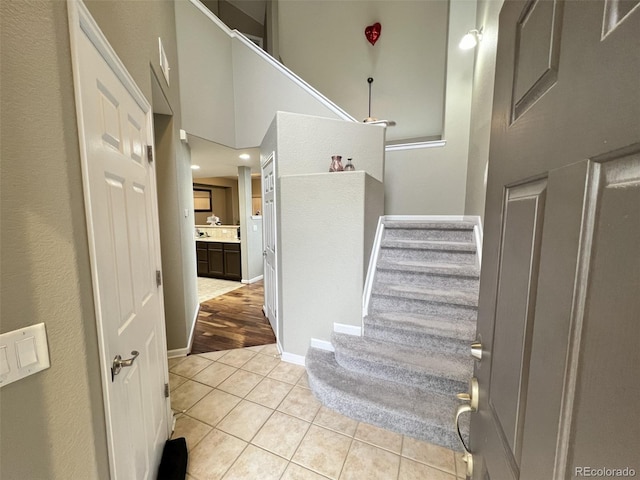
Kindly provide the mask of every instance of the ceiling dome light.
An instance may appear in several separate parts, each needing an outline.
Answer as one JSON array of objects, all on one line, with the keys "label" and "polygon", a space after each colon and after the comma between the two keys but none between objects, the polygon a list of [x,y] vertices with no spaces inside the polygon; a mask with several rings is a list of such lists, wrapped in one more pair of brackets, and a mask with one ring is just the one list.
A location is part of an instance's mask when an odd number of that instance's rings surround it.
[{"label": "ceiling dome light", "polygon": [[479,30],[475,29],[468,31],[468,33],[464,35],[459,44],[459,48],[463,50],[468,50],[474,48],[482,38],[482,28]]},{"label": "ceiling dome light", "polygon": [[191,169],[194,170],[199,170],[200,168],[200,166],[195,164],[193,164],[192,166],[191,164]]},{"label": "ceiling dome light", "polygon": [[239,155],[239,158],[243,160],[248,160],[252,157],[249,154],[245,153]]}]

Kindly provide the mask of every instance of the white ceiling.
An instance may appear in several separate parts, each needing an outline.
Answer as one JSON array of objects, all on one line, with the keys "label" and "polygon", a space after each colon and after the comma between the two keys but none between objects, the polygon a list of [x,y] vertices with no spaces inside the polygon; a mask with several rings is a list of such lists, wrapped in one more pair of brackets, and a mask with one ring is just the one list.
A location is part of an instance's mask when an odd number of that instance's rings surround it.
[{"label": "white ceiling", "polygon": [[[244,166],[251,167],[252,174],[260,174],[260,155],[259,148],[238,149],[238,150],[191,135],[188,135],[188,141],[191,151],[191,164],[200,166],[199,170],[192,170],[192,175],[194,179],[200,178],[219,177],[229,177],[236,178],[238,175],[238,166]],[[252,157],[248,160],[243,160],[239,158],[239,154],[247,153]]]}]

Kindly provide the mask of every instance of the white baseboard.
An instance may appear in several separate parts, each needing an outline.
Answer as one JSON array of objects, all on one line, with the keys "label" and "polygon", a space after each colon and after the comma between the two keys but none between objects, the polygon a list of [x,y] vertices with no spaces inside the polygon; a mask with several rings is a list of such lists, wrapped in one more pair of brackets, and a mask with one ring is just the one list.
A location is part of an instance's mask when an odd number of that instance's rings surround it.
[{"label": "white baseboard", "polygon": [[184,348],[169,350],[167,352],[167,358],[173,358],[185,356],[190,354],[192,348],[196,324],[200,307],[200,304],[198,303],[193,320],[189,336],[188,346]]},{"label": "white baseboard", "polygon": [[334,352],[335,350],[331,342],[324,340],[317,339],[313,338],[312,337],[310,343],[311,347],[312,347],[327,351]]},{"label": "white baseboard", "polygon": [[281,360],[290,363],[304,366],[305,364],[305,357],[301,355],[294,354],[286,352],[282,352],[281,356]]},{"label": "white baseboard", "polygon": [[168,359],[186,356],[190,353],[190,349],[186,348],[182,348],[180,349],[168,350],[167,353],[167,357]]},{"label": "white baseboard", "polygon": [[260,275],[258,276],[248,280],[243,279],[242,281],[241,279],[241,283],[246,284],[252,284],[257,282],[263,279],[263,275]]},{"label": "white baseboard", "polygon": [[357,336],[362,336],[362,326],[358,326],[336,323],[334,323],[334,332]]}]

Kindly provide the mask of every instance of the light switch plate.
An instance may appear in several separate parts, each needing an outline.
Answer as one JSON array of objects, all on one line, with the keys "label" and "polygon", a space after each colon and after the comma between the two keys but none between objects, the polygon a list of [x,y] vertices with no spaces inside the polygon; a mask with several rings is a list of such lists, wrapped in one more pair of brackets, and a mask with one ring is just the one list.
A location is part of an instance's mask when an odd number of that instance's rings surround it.
[{"label": "light switch plate", "polygon": [[0,335],[0,388],[4,386],[50,367],[48,347],[45,323],[35,325],[5,333]]}]

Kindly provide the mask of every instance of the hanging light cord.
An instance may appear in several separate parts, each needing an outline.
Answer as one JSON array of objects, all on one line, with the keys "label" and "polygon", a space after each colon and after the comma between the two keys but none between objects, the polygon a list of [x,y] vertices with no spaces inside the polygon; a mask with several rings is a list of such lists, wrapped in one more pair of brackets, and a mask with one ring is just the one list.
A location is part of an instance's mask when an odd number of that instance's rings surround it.
[{"label": "hanging light cord", "polygon": [[369,85],[369,92],[368,111],[368,117],[371,118],[371,100],[372,88],[372,84],[374,80],[372,77],[368,77],[367,80],[367,81]]}]

